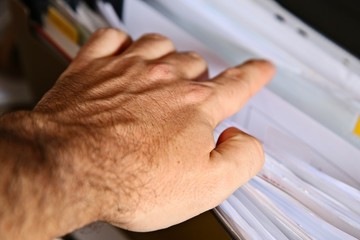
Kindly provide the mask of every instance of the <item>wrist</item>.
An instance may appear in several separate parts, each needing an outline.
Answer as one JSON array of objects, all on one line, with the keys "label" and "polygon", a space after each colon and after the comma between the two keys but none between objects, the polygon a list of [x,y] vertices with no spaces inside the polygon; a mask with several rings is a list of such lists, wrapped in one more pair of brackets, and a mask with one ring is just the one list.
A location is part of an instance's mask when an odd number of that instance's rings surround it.
[{"label": "wrist", "polygon": [[[131,187],[134,183],[128,181],[136,181],[132,168],[136,168],[133,155],[137,151],[129,151],[133,154],[124,155],[124,148],[119,144],[125,137],[116,135],[116,139],[119,143],[118,152],[117,156],[103,155],[104,149],[99,149],[99,145],[106,148],[106,144],[99,144],[105,139],[110,140],[110,133],[99,131],[96,126],[91,127],[87,126],[67,123],[66,118],[61,119],[50,117],[45,113],[31,112],[32,119],[35,123],[36,134],[34,133],[38,142],[44,150],[44,154],[48,160],[52,159],[56,164],[56,172],[52,180],[52,185],[57,191],[57,197],[61,202],[56,205],[63,207],[58,218],[63,225],[62,230],[58,229],[59,234],[68,232],[74,230],[94,221],[104,221],[114,223],[119,226],[124,226],[131,221],[137,204],[136,199],[136,193],[129,192],[129,190],[134,191]],[[114,172],[115,160],[120,167],[118,171]],[[116,215],[117,222],[113,222],[113,214]],[[104,181],[104,179],[113,179],[110,181]],[[123,144],[129,148],[129,145]]]},{"label": "wrist", "polygon": [[[30,235],[45,239],[69,232],[97,219],[98,213],[92,200],[92,193],[81,186],[81,176],[77,176],[72,162],[78,161],[76,149],[70,146],[70,139],[56,123],[47,119],[44,115],[26,111],[9,114],[0,119],[0,140],[5,148],[1,152],[3,157],[2,162],[4,170],[0,172],[8,174],[9,186],[0,186],[2,188],[12,191],[13,195],[1,201],[9,207],[7,211],[4,205],[2,210],[9,212],[0,221],[7,221],[6,227],[10,226],[19,237]],[[19,221],[21,225],[13,224]],[[10,176],[15,173],[18,176]],[[11,179],[19,179],[15,182]],[[15,216],[11,216],[15,211]]]}]

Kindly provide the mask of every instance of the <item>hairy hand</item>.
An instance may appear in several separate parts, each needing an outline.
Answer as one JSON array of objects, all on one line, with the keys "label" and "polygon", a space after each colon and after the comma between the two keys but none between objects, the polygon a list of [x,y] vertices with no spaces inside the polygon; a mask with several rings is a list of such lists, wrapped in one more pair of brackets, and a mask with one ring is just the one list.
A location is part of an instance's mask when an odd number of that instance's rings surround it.
[{"label": "hairy hand", "polygon": [[85,211],[90,211],[95,214],[87,221],[104,220],[130,230],[145,231],[163,228],[183,221],[218,205],[240,186],[254,176],[263,164],[263,149],[256,139],[234,128],[230,128],[222,133],[217,143],[214,142],[213,131],[220,122],[234,113],[273,76],[274,68],[266,61],[253,61],[228,69],[208,82],[206,62],[197,54],[190,52],[177,52],[170,40],[162,36],[154,34],[145,35],[133,43],[125,33],[116,30],[104,29],[96,32],[54,86],[44,97],[32,112],[41,129],[53,136],[57,136],[61,141],[52,152],[56,152],[61,158],[59,166],[66,194],[64,198],[76,198],[78,203],[86,202]]}]

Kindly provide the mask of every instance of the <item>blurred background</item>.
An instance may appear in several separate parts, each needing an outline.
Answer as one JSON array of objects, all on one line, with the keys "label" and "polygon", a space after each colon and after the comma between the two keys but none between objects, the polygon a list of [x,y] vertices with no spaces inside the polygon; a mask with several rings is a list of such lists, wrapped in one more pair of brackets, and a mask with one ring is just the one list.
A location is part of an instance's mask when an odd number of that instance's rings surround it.
[{"label": "blurred background", "polygon": [[6,111],[22,108],[27,108],[31,107],[33,100],[31,92],[21,70],[20,64],[15,43],[15,36],[11,19],[8,0],[1,0],[0,3],[0,114]]}]

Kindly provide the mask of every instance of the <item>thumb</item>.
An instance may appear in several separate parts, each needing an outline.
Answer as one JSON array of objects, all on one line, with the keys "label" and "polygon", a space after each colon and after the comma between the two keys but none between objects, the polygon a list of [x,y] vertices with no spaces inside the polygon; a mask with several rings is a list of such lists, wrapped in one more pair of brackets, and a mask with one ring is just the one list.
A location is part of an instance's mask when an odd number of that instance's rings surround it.
[{"label": "thumb", "polygon": [[222,178],[222,183],[219,187],[226,191],[228,191],[223,194],[230,195],[238,188],[252,178],[262,168],[264,161],[264,155],[261,143],[253,137],[233,127],[225,130],[220,136],[215,149],[211,153],[211,161],[217,166],[218,172]]}]

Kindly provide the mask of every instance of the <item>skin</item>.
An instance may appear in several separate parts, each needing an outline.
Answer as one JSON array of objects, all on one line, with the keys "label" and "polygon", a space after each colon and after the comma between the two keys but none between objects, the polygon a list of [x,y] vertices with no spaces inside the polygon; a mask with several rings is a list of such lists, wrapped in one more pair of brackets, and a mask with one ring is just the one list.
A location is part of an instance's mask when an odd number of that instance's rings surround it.
[{"label": "skin", "polygon": [[111,29],[101,29],[95,33],[53,87],[31,111],[21,111],[8,114],[0,117],[0,239],[49,239],[66,233],[97,220],[106,221],[123,228],[135,231],[148,231],[164,228],[188,219],[218,205],[234,191],[257,173],[262,166],[264,157],[261,145],[257,140],[235,128],[226,129],[215,144],[213,136],[214,128],[223,120],[239,110],[248,99],[270,80],[274,73],[273,65],[265,61],[252,61],[229,69],[207,82],[207,63],[194,52],[177,52],[169,39],[156,34],[145,35],[133,43],[125,33]]}]

